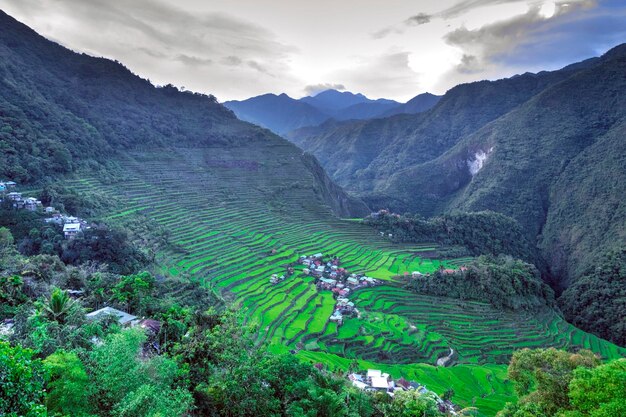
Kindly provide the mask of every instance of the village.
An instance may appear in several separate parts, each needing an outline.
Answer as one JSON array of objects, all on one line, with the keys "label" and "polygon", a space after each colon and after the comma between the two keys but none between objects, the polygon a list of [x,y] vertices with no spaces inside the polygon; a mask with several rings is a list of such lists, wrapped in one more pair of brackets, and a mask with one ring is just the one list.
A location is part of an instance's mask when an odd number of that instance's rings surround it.
[{"label": "village", "polygon": [[[339,325],[343,324],[344,316],[349,317],[359,316],[359,311],[355,307],[354,303],[349,300],[349,295],[354,291],[360,288],[376,286],[381,284],[380,281],[362,274],[351,273],[340,265],[340,258],[333,256],[325,263],[322,253],[318,253],[308,256],[301,256],[297,263],[304,266],[302,273],[306,276],[311,276],[315,278],[314,282],[318,290],[327,290],[331,291],[336,302],[333,314],[329,317],[329,321],[335,322]],[[287,267],[287,273],[280,276],[273,274],[269,280],[271,284],[276,284],[284,280],[295,273],[294,263]]]},{"label": "village", "polygon": [[31,197],[24,198],[22,193],[16,191],[17,187],[16,183],[12,181],[0,181],[0,204],[6,199],[11,202],[11,206],[17,210],[25,210],[42,213],[48,216],[43,220],[47,223],[53,223],[62,227],[65,239],[72,239],[80,232],[90,228],[88,222],[80,218],[63,214],[58,210],[50,206],[44,207],[41,201]]},{"label": "village", "polygon": [[455,405],[448,400],[444,400],[438,395],[432,391],[428,390],[425,386],[413,381],[409,381],[404,378],[400,378],[395,381],[388,373],[384,373],[380,370],[368,369],[366,373],[350,373],[347,378],[351,382],[353,386],[362,390],[372,392],[378,391],[386,393],[393,398],[397,392],[414,390],[422,394],[431,394],[436,401],[441,412],[447,412],[456,416]]}]

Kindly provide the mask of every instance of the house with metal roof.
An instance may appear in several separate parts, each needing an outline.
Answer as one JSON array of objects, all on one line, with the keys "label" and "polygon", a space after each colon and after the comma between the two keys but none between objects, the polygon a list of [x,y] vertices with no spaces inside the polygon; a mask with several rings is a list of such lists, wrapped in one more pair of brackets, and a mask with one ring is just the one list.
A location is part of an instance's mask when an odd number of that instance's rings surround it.
[{"label": "house with metal roof", "polygon": [[96,320],[108,316],[112,316],[117,317],[117,320],[120,325],[127,327],[138,323],[138,318],[135,316],[111,307],[106,307],[87,314],[85,317],[89,320]]}]

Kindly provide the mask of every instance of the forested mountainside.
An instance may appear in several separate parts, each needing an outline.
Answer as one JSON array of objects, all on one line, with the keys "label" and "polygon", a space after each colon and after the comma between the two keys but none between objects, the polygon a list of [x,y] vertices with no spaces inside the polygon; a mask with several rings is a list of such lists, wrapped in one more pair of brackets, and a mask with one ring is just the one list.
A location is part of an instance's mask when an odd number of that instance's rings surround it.
[{"label": "forested mountainside", "polygon": [[[433,109],[418,116],[397,116],[382,120],[342,123],[297,132],[289,138],[317,156],[333,178],[347,188],[358,192],[374,208],[386,207],[399,212],[410,211],[429,216],[454,210],[469,211],[494,210],[510,216],[518,221],[531,239],[535,239],[550,268],[554,286],[560,292],[595,267],[601,269],[601,259],[624,246],[626,231],[626,155],[624,141],[626,117],[626,44],[613,49],[598,59],[591,59],[558,71],[523,75],[494,82],[483,82],[461,85],[449,91]],[[562,305],[571,321],[584,314],[588,319],[576,321],[584,328],[615,340],[624,340],[624,328],[619,334],[597,330],[596,319],[616,325],[623,321],[623,310],[608,308],[594,310],[593,319],[584,312],[588,306],[578,300],[575,309],[568,305],[577,297],[585,299],[588,291],[607,291],[599,277],[594,288],[589,286],[577,287],[581,294],[562,298]],[[344,158],[345,149],[351,162],[343,165],[338,157]],[[358,152],[362,143],[367,143],[365,152]]]},{"label": "forested mountainside", "polygon": [[415,114],[423,112],[428,110],[433,107],[438,103],[442,96],[435,95],[430,93],[423,93],[414,97],[407,102],[399,106],[395,107],[379,116],[387,117],[398,114]]},{"label": "forested mountainside", "polygon": [[382,99],[372,100],[361,94],[355,94],[346,91],[342,92],[330,89],[313,96],[309,96],[296,100],[284,94],[277,95],[267,94],[240,101],[228,101],[224,103],[226,107],[234,111],[237,116],[243,120],[260,125],[282,135],[289,135],[292,130],[316,126],[327,121],[363,120],[388,116],[398,114],[416,114],[430,109],[438,102],[441,97],[427,93],[421,94],[403,104],[390,100]]},{"label": "forested mountainside", "polygon": [[[257,156],[245,163],[262,166],[273,165],[275,169],[290,172],[321,201],[333,208],[338,215],[346,216],[367,213],[364,203],[350,197],[332,183],[317,163],[289,142],[263,129],[237,119],[233,113],[221,105],[211,96],[180,91],[173,86],[157,87],[135,75],[116,61],[75,53],[40,36],[22,24],[0,11],[0,161],[0,176],[22,183],[41,181],[45,178],[68,174],[80,168],[102,168],[130,151],[176,148],[193,148],[214,149],[217,155],[228,149],[225,159],[238,160],[237,155],[252,154]],[[258,180],[270,186],[281,186],[282,175],[269,175]],[[248,175],[265,175],[263,170],[249,170]]]},{"label": "forested mountainside", "polygon": [[[302,129],[291,133],[286,137],[306,150],[314,153],[332,177],[347,188],[367,195],[384,186],[390,176],[402,169],[432,160],[457,143],[460,139],[510,111],[550,85],[562,80],[572,73],[567,69],[558,72],[545,72],[537,74],[527,74],[494,82],[484,81],[453,87],[431,110],[415,115],[399,115],[388,118],[328,124],[315,128]],[[392,197],[402,199],[402,194]]]}]

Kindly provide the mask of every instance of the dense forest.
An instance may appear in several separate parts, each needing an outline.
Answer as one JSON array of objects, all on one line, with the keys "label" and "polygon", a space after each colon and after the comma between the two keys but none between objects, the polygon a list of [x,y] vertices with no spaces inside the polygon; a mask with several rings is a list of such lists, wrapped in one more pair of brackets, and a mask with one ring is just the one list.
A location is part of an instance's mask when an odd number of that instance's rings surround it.
[{"label": "dense forest", "polygon": [[539,272],[535,266],[508,256],[502,255],[497,257],[489,256],[481,256],[469,263],[462,269],[454,272],[448,271],[444,272],[440,270],[430,274],[411,279],[407,282],[406,287],[417,293],[457,298],[463,300],[475,300],[487,302],[500,309],[538,311],[555,306],[554,293],[542,280]]},{"label": "dense forest", "polygon": [[476,256],[485,254],[496,255],[510,255],[528,261],[542,268],[543,263],[537,250],[523,232],[519,224],[511,218],[493,211],[473,212],[457,212],[426,219],[420,215],[413,215],[409,213],[402,215],[391,213],[387,210],[382,210],[363,219],[363,223],[373,227],[384,234],[389,236],[394,242],[436,242],[443,246],[463,246],[470,255]]}]

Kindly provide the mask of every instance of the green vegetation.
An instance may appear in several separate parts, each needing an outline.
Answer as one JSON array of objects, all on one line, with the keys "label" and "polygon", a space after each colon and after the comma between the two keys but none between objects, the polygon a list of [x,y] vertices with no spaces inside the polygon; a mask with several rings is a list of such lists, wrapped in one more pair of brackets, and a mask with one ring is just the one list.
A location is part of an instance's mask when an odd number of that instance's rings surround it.
[{"label": "green vegetation", "polygon": [[[575,349],[587,346],[608,359],[624,354],[619,348],[578,330],[550,311],[537,314],[526,312],[517,299],[493,289],[494,298],[520,309],[507,312],[486,303],[466,300],[459,303],[457,293],[431,297],[400,289],[395,277],[416,271],[429,273],[470,264],[472,258],[440,259],[442,247],[437,243],[406,244],[392,242],[367,226],[331,217],[326,209],[317,209],[311,204],[301,205],[301,190],[280,191],[281,207],[268,206],[260,193],[257,178],[237,175],[241,171],[197,165],[185,152],[171,157],[145,152],[119,163],[129,173],[121,183],[104,183],[86,173],[78,180],[67,182],[67,186],[79,192],[119,197],[120,204],[113,210],[104,214],[116,227],[126,227],[137,216],[146,216],[168,234],[168,240],[157,252],[156,261],[162,273],[176,277],[187,274],[210,284],[228,299],[241,306],[247,322],[259,326],[254,336],[257,342],[267,343],[272,352],[286,354],[291,351],[304,360],[323,363],[332,368],[348,370],[350,361],[355,359],[365,367],[394,370],[395,375],[415,378],[441,394],[451,387],[456,392],[453,401],[464,406],[477,405],[485,415],[492,415],[513,398],[512,390],[507,388],[505,377],[494,379],[484,370],[491,366],[500,366],[492,371],[501,374],[513,351],[520,348],[550,346]],[[347,270],[364,273],[387,282],[385,286],[357,291],[351,298],[362,313],[360,318],[348,319],[339,327],[327,321],[335,303],[330,292],[318,292],[310,278],[302,276],[297,266],[295,276],[275,285],[269,283],[270,274],[281,274],[301,255],[318,252],[338,256]],[[535,308],[542,298],[549,301],[549,290],[537,278],[537,272],[525,264],[512,262],[521,275],[512,281],[503,273],[507,260],[491,266],[493,283],[527,282],[536,298],[526,307]],[[448,355],[451,346],[456,353],[446,370],[434,366],[439,358]]]},{"label": "green vegetation", "polygon": [[[21,212],[0,228],[0,289],[2,319],[10,318],[14,327],[3,331],[0,377],[18,381],[1,389],[9,391],[1,413],[14,416],[48,412],[52,415],[123,417],[204,415],[349,416],[391,417],[413,412],[437,415],[431,395],[405,394],[395,404],[385,395],[368,395],[349,386],[341,371],[374,368],[423,383],[464,407],[477,406],[484,415],[491,415],[516,398],[504,368],[516,348],[532,347],[588,348],[609,360],[623,355],[625,350],[567,324],[550,308],[529,314],[546,293],[526,264],[504,258],[476,262],[477,281],[494,285],[487,301],[460,300],[460,293],[417,294],[402,288],[397,277],[415,271],[430,273],[471,263],[470,252],[510,250],[525,257],[525,242],[504,243],[505,235],[489,240],[486,230],[493,224],[511,225],[510,220],[491,214],[448,218],[443,224],[458,224],[459,233],[410,243],[395,243],[365,225],[337,218],[361,215],[366,208],[332,183],[314,159],[282,139],[237,120],[211,97],[181,92],[171,86],[156,88],[112,61],[74,54],[41,38],[0,12],[0,52],[7,58],[0,63],[0,146],[0,175],[41,187],[42,195],[108,226],[72,240],[59,240],[58,231]],[[347,319],[341,326],[328,321],[336,302],[330,291],[318,290],[297,265],[294,274],[274,286],[267,278],[283,272],[303,255],[319,252],[341,258],[341,267],[382,280],[385,284],[349,293],[361,316]],[[123,328],[115,316],[87,320],[86,313],[108,305],[147,319],[144,330]],[[467,245],[470,251],[450,252],[450,243]],[[471,230],[477,223],[486,225],[473,239]],[[532,301],[526,304],[515,297],[520,294]]]},{"label": "green vegetation", "polygon": [[576,354],[550,349],[526,350],[515,352],[512,358],[508,373],[520,398],[517,404],[509,404],[496,416],[501,417],[523,417],[527,416],[550,417],[621,417],[626,411],[626,359],[618,359],[602,365],[590,351],[581,351]]},{"label": "green vegetation", "polygon": [[[620,75],[626,70],[626,45],[619,45],[599,58],[590,59],[552,72],[529,73],[505,79],[460,85],[448,91],[435,107],[418,116],[399,116],[382,119],[325,124],[316,128],[298,130],[289,138],[317,157],[334,180],[363,198],[374,209],[386,208],[401,213],[408,211],[428,217],[458,212],[477,212],[491,210],[513,218],[549,268],[521,254],[507,253],[536,264],[546,276],[558,295],[585,275],[587,282],[571,292],[588,285],[600,287],[611,277],[592,274],[597,283],[590,284],[591,273],[608,253],[624,248],[626,217],[623,197],[626,193],[626,143],[623,139],[626,132],[625,115],[626,84]],[[607,317],[613,328],[609,333],[605,325],[595,326],[596,306],[588,305],[593,311],[576,313],[577,323],[586,330],[623,344],[624,330]],[[560,303],[566,311],[579,311],[588,307],[568,294]]]},{"label": "green vegetation", "polygon": [[418,293],[487,302],[499,309],[539,311],[549,307],[555,307],[554,295],[552,290],[543,282],[538,270],[535,266],[513,258],[509,256],[500,255],[499,257],[487,256],[481,256],[466,264],[462,271],[436,271],[435,273],[410,279],[406,287]]},{"label": "green vegetation", "polygon": [[398,242],[418,242],[431,241],[447,246],[461,246],[474,256],[489,254],[494,255],[508,255],[525,260],[541,267],[543,264],[537,250],[530,242],[517,222],[511,218],[496,212],[488,211],[473,213],[460,213],[446,214],[426,220],[419,215],[394,215],[384,209],[365,218],[362,222],[375,228],[386,235],[391,234],[391,240]]},{"label": "green vegetation", "polygon": [[598,266],[592,267],[570,286],[559,299],[559,303],[567,319],[575,325],[590,330],[604,338],[615,341],[619,345],[626,345],[626,323],[624,319],[624,311],[626,311],[626,249],[622,249],[611,252],[598,262]]},{"label": "green vegetation", "polygon": [[33,351],[17,346],[13,347],[7,342],[0,340],[0,414],[9,417],[46,417],[46,410],[42,403],[44,398],[43,388],[44,384],[44,372],[41,362],[33,356]]},{"label": "green vegetation", "polygon": [[44,223],[44,215],[24,210],[14,210],[6,208],[0,208],[0,227],[7,227],[16,242],[20,253],[30,256],[42,254],[49,255],[56,255],[62,259],[65,264],[79,265],[89,261],[96,261],[107,265],[111,272],[122,274],[130,274],[144,267],[148,262],[148,257],[137,246],[130,242],[128,234],[119,229],[111,228],[103,224],[95,224],[80,233],[72,240],[65,240],[61,226],[53,223]]}]

